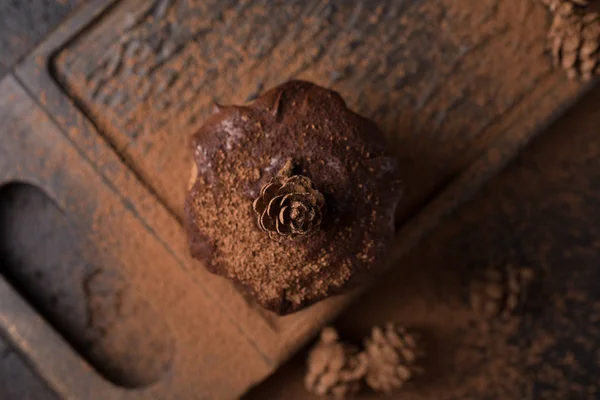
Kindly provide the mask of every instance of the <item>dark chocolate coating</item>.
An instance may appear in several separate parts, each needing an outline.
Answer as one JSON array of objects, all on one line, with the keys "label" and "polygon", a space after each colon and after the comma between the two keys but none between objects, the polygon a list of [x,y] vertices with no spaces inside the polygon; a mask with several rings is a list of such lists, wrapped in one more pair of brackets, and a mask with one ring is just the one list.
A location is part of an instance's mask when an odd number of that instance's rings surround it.
[{"label": "dark chocolate coating", "polygon": [[[375,273],[394,235],[394,214],[401,195],[395,159],[387,155],[385,139],[375,123],[352,112],[337,93],[307,82],[291,81],[267,92],[248,106],[218,106],[216,111],[193,137],[193,148],[198,174],[186,201],[186,220],[192,255],[205,264],[209,271],[226,277],[239,284],[264,307],[280,314],[296,311],[322,299],[354,286]],[[262,186],[272,178],[289,158],[295,161],[295,173],[308,176],[325,197],[327,208],[320,229],[316,234],[297,240],[275,241],[258,228],[252,205]]]}]

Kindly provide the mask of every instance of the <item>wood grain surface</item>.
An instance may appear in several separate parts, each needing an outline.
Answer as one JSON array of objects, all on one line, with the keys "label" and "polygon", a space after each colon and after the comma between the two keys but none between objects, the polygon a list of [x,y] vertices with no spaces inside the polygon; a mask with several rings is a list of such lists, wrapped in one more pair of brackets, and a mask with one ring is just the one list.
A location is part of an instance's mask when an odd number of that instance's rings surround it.
[{"label": "wood grain surface", "polygon": [[79,5],[83,4],[85,0],[2,0],[0,4],[0,77],[33,47],[37,43],[41,40],[71,12]]},{"label": "wood grain surface", "polygon": [[180,219],[191,160],[186,142],[210,111],[213,102],[238,104],[251,100],[261,92],[294,77],[307,79],[339,91],[351,107],[381,124],[403,166],[408,194],[399,213],[404,219],[496,141],[505,133],[493,130],[494,124],[519,108],[525,98],[549,78],[552,66],[544,52],[547,17],[545,8],[531,0],[459,2],[449,0],[349,2],[341,1],[156,1],[130,0],[122,2],[57,56],[56,72],[68,92],[85,108],[111,144]]},{"label": "wood grain surface", "polygon": [[[0,148],[0,187],[15,182],[26,182],[39,188],[50,197],[74,228],[78,239],[70,238],[72,247],[55,248],[61,243],[58,238],[36,241],[36,235],[42,235],[45,228],[40,210],[33,207],[24,218],[31,218],[27,224],[37,227],[29,242],[14,239],[23,236],[25,227],[11,226],[11,220],[17,215],[3,216],[3,228],[17,237],[2,239],[3,255],[19,256],[21,264],[7,263],[0,268],[0,326],[53,388],[64,398],[90,399],[163,398],[235,398],[270,371],[273,365],[247,336],[240,334],[236,324],[205,291],[199,289],[186,273],[178,258],[122,200],[117,192],[70,142],[13,78],[7,77],[0,82],[0,124],[3,130],[3,144]],[[7,293],[5,278],[69,341],[72,347],[66,346],[64,340],[57,345],[48,334],[49,327],[32,318],[25,305],[11,306]],[[104,377],[92,370],[73,350],[78,350]],[[56,223],[56,236],[65,235],[65,222]],[[21,199],[21,205],[33,203],[31,195],[28,200]],[[60,304],[70,298],[71,304]],[[36,324],[44,328],[33,329]]]}]

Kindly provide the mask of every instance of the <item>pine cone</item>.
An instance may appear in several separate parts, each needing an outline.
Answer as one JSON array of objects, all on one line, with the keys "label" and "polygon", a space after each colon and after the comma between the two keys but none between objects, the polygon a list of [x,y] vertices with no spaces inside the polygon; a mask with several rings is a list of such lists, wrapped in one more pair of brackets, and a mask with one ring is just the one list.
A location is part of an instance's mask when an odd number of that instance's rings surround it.
[{"label": "pine cone", "polygon": [[567,71],[568,76],[572,79],[579,78],[587,81],[600,72],[600,56],[599,52],[600,44],[600,17],[598,13],[586,7],[589,2],[582,0],[546,0],[547,5],[553,13],[553,19],[548,36],[548,45],[552,54],[555,64],[560,66]]},{"label": "pine cone", "polygon": [[329,395],[339,398],[346,398],[355,395],[360,391],[367,368],[366,354],[360,352],[354,347],[340,342],[337,332],[332,328],[326,328],[322,331],[320,340],[311,351],[308,358],[308,367],[305,379],[305,385],[307,390],[318,395]]},{"label": "pine cone", "polygon": [[563,5],[564,3],[570,4],[573,6],[577,6],[584,7],[589,5],[590,1],[591,0],[541,0],[544,5],[546,6],[553,12]]},{"label": "pine cone", "polygon": [[489,268],[482,272],[480,276],[472,283],[470,296],[471,306],[474,310],[485,317],[490,318],[500,315],[504,316],[508,316],[514,313],[518,307],[524,303],[527,295],[527,290],[533,279],[533,273],[530,268],[516,269],[511,266],[507,266],[504,270]]},{"label": "pine cone", "polygon": [[394,390],[403,387],[419,370],[416,366],[416,360],[421,355],[418,347],[418,343],[416,335],[409,333],[405,328],[397,327],[392,323],[388,323],[384,330],[379,327],[374,327],[371,336],[365,339],[365,347],[368,359],[368,366],[366,378],[366,382],[373,390],[389,394]]},{"label": "pine cone", "polygon": [[257,215],[258,224],[263,231],[267,232],[272,239],[284,238],[293,239],[297,237],[312,234],[319,229],[325,204],[325,200],[322,194],[318,191],[310,178],[302,175],[292,175],[292,165],[289,161],[280,172],[262,187],[259,196],[253,203],[253,208]]}]

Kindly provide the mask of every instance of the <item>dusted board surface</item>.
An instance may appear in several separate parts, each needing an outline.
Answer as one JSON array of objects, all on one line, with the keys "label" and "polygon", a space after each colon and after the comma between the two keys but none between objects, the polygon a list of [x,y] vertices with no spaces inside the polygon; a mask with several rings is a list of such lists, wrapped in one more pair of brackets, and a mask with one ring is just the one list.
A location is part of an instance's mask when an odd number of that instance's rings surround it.
[{"label": "dusted board surface", "polygon": [[[535,2],[466,1],[358,2],[247,2],[121,1],[93,0],[46,38],[15,71],[20,83],[105,182],[112,187],[125,207],[147,223],[159,240],[179,261],[194,289],[208,296],[215,317],[227,320],[236,341],[247,343],[256,351],[247,359],[269,367],[256,369],[264,377],[348,303],[352,296],[337,297],[285,318],[276,318],[245,299],[234,287],[189,259],[186,239],[181,228],[181,203],[191,164],[185,149],[186,140],[202,122],[212,101],[239,103],[253,98],[262,91],[291,77],[309,79],[340,91],[351,107],[379,121],[405,171],[407,199],[399,211],[398,244],[388,260],[391,266],[438,223],[439,219],[477,190],[483,182],[513,157],[562,106],[569,103],[586,88],[568,81],[560,71],[554,72],[543,50],[547,22],[545,9]],[[200,309],[208,303],[191,301]],[[235,385],[236,374],[228,375]],[[193,377],[185,384],[194,385]]]},{"label": "dusted board surface", "polygon": [[0,4],[0,78],[37,43],[41,40],[79,5],[83,4],[85,0],[3,0]]},{"label": "dusted board surface", "polygon": [[404,170],[407,194],[398,216],[403,219],[419,209],[425,199],[450,182],[487,148],[504,139],[505,131],[497,123],[518,114],[522,125],[532,117],[522,114],[528,97],[537,90],[563,90],[566,96],[574,85],[553,81],[550,62],[544,51],[547,19],[546,8],[530,0],[459,2],[449,0],[352,2],[342,1],[166,1],[128,0],[118,4],[58,54],[53,67],[65,90],[80,104],[115,149],[178,218],[181,214],[191,163],[188,140],[210,112],[213,103],[240,104],[255,98],[259,93],[293,78],[309,80],[340,92],[350,108],[379,122]]}]

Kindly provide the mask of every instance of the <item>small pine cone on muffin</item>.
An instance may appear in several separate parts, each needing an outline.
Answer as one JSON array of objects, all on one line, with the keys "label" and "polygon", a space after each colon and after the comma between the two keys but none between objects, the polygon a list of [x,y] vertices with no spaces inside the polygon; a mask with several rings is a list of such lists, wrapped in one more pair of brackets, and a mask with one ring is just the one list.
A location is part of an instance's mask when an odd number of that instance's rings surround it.
[{"label": "small pine cone on muffin", "polygon": [[293,161],[289,159],[280,172],[262,187],[259,195],[253,203],[253,209],[257,216],[257,221],[260,228],[269,234],[272,239],[284,238],[289,239],[294,239],[300,236],[309,235],[317,231],[320,226],[325,205],[325,198],[316,188],[311,179],[303,175],[292,175]]}]

